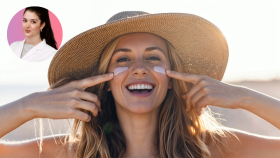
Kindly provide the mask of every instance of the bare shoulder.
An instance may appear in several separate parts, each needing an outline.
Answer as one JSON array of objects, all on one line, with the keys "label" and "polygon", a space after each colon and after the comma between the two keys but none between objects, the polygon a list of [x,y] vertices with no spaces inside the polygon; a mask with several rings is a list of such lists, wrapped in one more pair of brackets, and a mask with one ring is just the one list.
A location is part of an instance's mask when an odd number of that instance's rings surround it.
[{"label": "bare shoulder", "polygon": [[[271,137],[254,134],[239,130],[230,128],[227,128],[230,132],[234,134],[234,135],[229,134],[227,137],[223,137],[221,138],[221,142],[226,145],[225,152],[225,156],[223,157],[232,158],[245,158],[249,157],[260,158],[266,157],[267,158],[275,158],[279,156],[280,154],[280,137]],[[220,151],[217,147],[214,147],[212,151],[213,158],[215,154],[217,158],[218,157],[222,157],[222,155]]]},{"label": "bare shoulder", "polygon": [[[40,139],[38,138],[39,139],[34,139],[25,141],[15,142],[0,142],[0,157],[6,158],[11,157],[15,158],[20,157],[38,158],[39,157],[39,153],[40,147],[39,148]],[[51,136],[43,137],[43,140],[42,151],[40,155],[41,158],[53,158],[57,157],[62,158],[66,157],[68,158],[71,154],[67,153],[67,147],[62,145],[65,140],[67,141],[67,139],[66,135],[53,135],[55,136]]]}]

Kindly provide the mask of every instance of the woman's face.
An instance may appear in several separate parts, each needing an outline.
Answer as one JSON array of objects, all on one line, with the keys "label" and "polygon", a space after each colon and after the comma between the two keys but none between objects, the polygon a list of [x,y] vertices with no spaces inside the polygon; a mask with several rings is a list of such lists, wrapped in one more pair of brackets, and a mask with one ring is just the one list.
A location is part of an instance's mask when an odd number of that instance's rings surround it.
[{"label": "woman's face", "polygon": [[[172,88],[172,84],[169,77],[164,74],[155,71],[153,66],[159,66],[165,69],[170,69],[170,64],[167,50],[165,42],[159,37],[155,35],[147,33],[133,33],[124,35],[115,48],[114,53],[110,61],[108,68],[108,72],[114,72],[115,69],[119,67],[127,67],[128,69],[116,75],[115,75],[113,79],[109,81],[109,87],[108,91],[112,91],[115,100],[115,104],[117,108],[127,110],[134,113],[147,113],[157,109],[161,104],[165,97],[168,89]],[[127,85],[136,81],[147,81],[154,84],[154,88],[149,96],[138,96],[132,95],[130,91],[127,89]]]},{"label": "woman's face", "polygon": [[26,11],[24,14],[23,18],[22,25],[23,32],[26,37],[32,37],[37,35],[40,34],[41,28],[42,30],[45,25],[45,21],[41,26],[41,21],[35,12]]}]

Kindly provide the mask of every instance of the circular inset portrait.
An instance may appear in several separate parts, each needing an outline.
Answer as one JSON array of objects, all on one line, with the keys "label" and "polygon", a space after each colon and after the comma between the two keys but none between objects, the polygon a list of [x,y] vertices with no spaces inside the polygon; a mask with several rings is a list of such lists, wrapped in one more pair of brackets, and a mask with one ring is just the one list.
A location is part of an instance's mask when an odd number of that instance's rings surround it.
[{"label": "circular inset portrait", "polygon": [[62,38],[62,28],[60,23],[58,19],[52,12],[45,8],[36,6],[32,6],[21,10],[17,13],[14,16],[11,20],[8,27],[7,36],[10,47],[15,54],[21,59],[31,62],[38,62],[43,61],[49,58],[54,56],[61,44]]}]

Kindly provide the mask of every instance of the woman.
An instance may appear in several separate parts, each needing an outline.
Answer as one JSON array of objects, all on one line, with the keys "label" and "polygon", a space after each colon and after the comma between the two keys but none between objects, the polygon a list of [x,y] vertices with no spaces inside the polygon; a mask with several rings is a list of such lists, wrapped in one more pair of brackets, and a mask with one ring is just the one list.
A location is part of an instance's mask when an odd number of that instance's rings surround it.
[{"label": "woman", "polygon": [[[103,158],[112,157],[159,157],[163,158],[188,157],[211,157],[215,158],[226,157],[231,158],[254,157],[279,157],[280,140],[254,136],[237,130],[222,127],[211,115],[210,111],[206,111],[201,115],[201,110],[209,105],[235,109],[240,108],[248,110],[265,119],[280,129],[279,115],[280,107],[280,101],[243,87],[235,86],[220,82],[223,76],[227,64],[228,56],[227,44],[223,35],[214,25],[202,18],[194,15],[177,13],[152,14],[131,11],[133,12],[122,12],[115,15],[104,25],[89,30],[73,38],[64,45],[53,59],[49,68],[48,78],[50,85],[48,91],[34,93],[1,107],[0,114],[1,123],[0,137],[2,137],[25,122],[35,118],[65,119],[70,118],[75,118],[71,134],[62,136],[62,141],[56,142],[61,137],[49,138],[44,138],[44,145],[41,144],[41,157],[99,157]],[[16,144],[0,144],[0,156],[17,156],[23,151],[27,157],[37,156],[37,139],[26,143]],[[20,152],[15,154],[14,150]]]},{"label": "woman", "polygon": [[26,37],[23,41],[18,41],[11,44],[10,46],[14,53],[19,57],[24,60],[32,62],[38,62],[43,61],[56,54],[57,49],[57,45],[56,47],[57,42],[55,41],[53,33],[50,22],[48,10],[44,8],[40,7],[29,7],[27,8],[26,8],[23,15],[22,28],[23,32]]}]

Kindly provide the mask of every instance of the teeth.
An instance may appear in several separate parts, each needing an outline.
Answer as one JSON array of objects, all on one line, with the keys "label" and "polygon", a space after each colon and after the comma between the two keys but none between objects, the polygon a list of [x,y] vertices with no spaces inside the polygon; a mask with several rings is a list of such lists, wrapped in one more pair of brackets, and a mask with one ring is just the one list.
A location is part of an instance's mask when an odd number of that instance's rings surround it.
[{"label": "teeth", "polygon": [[153,86],[148,84],[138,84],[136,85],[132,85],[128,86],[129,91],[130,90],[139,89],[153,89]]}]

